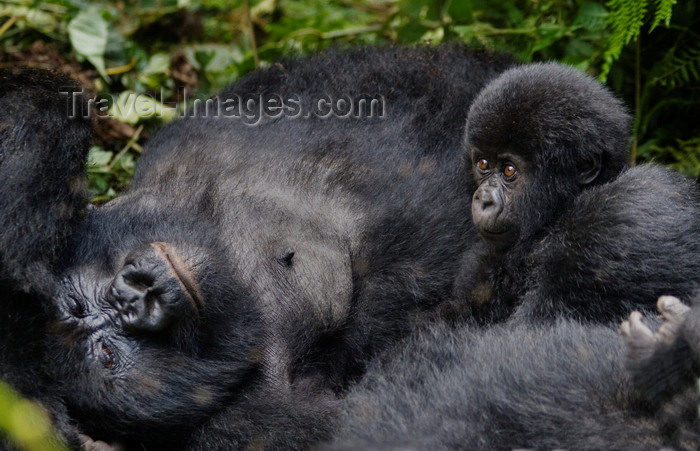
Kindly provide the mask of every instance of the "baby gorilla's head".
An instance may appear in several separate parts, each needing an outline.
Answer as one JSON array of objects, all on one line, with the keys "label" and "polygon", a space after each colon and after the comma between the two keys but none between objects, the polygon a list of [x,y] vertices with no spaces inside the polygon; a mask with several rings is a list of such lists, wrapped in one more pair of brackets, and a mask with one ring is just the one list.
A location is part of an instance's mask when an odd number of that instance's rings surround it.
[{"label": "baby gorilla's head", "polygon": [[560,213],[582,189],[610,181],[627,166],[629,159],[628,147],[631,118],[619,100],[600,83],[570,67],[554,63],[526,65],[506,71],[485,87],[474,101],[468,113],[466,139],[467,155],[471,161],[473,177],[478,187],[473,196],[472,209],[473,220],[481,235],[491,243],[504,247],[530,237]]}]

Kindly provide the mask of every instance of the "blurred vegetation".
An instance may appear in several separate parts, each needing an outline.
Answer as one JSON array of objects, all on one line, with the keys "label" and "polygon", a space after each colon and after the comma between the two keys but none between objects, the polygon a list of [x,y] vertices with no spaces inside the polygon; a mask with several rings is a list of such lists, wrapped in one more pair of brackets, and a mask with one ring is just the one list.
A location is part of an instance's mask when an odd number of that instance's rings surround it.
[{"label": "blurred vegetation", "polygon": [[23,450],[32,451],[64,451],[69,448],[54,434],[48,413],[39,405],[22,397],[4,382],[0,381],[0,448],[4,449],[2,440],[5,436],[9,442]]},{"label": "blurred vegetation", "polygon": [[[96,137],[88,158],[94,202],[109,200],[127,187],[143,145],[154,128],[176,116],[183,97],[206,97],[255,68],[268,65],[283,56],[309,52],[332,45],[351,45],[361,43],[433,43],[459,41],[482,47],[509,51],[525,62],[558,59],[600,78],[624,99],[636,116],[633,144],[633,161],[659,161],[691,176],[700,176],[700,6],[693,0],[383,0],[123,0],[119,1],[81,0],[0,0],[0,66],[19,65],[54,68],[73,74],[108,111],[110,117],[96,121]],[[16,407],[33,409],[4,386],[0,385],[0,430],[10,430],[15,441],[32,450],[32,436],[25,437],[26,427],[12,423],[17,419],[6,414]],[[39,409],[29,417],[42,418]]]},{"label": "blurred vegetation", "polygon": [[89,155],[91,186],[96,203],[113,197],[127,186],[143,144],[155,126],[176,116],[184,98],[206,97],[255,68],[271,64],[282,56],[309,52],[332,45],[396,42],[409,44],[459,41],[482,47],[510,51],[523,61],[558,60],[575,66],[607,82],[636,114],[632,161],[658,161],[672,166],[691,177],[700,175],[700,37],[700,9],[694,0],[505,0],[498,2],[486,0],[137,0],[108,1],[64,0],[0,0],[0,65],[15,64],[58,66],[79,78],[91,94],[99,96],[112,119],[98,120],[96,142]]}]

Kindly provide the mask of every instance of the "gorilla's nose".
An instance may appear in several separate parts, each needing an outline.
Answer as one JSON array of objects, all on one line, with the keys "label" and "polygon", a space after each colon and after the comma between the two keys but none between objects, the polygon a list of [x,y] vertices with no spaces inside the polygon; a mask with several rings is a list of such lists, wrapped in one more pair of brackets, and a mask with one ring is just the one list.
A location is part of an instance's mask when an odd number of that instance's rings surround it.
[{"label": "gorilla's nose", "polygon": [[132,251],[127,258],[124,266],[115,277],[110,288],[109,300],[119,312],[124,330],[132,332],[159,332],[167,329],[180,319],[197,317],[203,302],[196,282],[172,248],[164,243],[152,243]]},{"label": "gorilla's nose", "polygon": [[473,209],[478,211],[476,212],[472,212],[481,215],[485,214],[488,216],[496,215],[500,214],[503,208],[503,203],[500,196],[499,197],[497,188],[487,185],[483,185],[475,192],[472,205]]}]

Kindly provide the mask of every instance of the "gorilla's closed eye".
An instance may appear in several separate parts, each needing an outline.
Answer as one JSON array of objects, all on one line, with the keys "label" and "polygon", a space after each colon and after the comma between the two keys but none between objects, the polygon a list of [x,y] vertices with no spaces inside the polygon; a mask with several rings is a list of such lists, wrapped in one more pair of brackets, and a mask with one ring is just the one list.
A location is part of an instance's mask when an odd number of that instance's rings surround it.
[{"label": "gorilla's closed eye", "polygon": [[115,360],[112,352],[103,342],[101,345],[101,352],[99,356],[99,360],[104,367],[108,369],[112,369],[115,363]]},{"label": "gorilla's closed eye", "polygon": [[87,312],[85,303],[82,299],[78,297],[70,296],[67,301],[69,305],[68,306],[70,313],[74,316],[80,318],[87,316]]}]

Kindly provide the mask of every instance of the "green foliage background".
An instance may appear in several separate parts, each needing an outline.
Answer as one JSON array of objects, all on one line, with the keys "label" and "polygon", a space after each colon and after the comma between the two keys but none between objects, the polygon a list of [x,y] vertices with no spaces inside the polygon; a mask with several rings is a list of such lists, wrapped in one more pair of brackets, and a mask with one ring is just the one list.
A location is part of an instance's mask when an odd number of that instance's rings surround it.
[{"label": "green foliage background", "polygon": [[411,44],[459,41],[482,47],[510,51],[523,61],[560,60],[600,78],[622,97],[635,115],[633,161],[657,161],[669,165],[690,176],[700,176],[700,33],[700,9],[694,0],[202,0],[123,0],[119,1],[57,0],[0,0],[0,66],[17,64],[59,66],[80,78],[91,94],[107,99],[117,123],[107,122],[109,139],[97,140],[88,157],[94,202],[106,201],[127,186],[143,144],[154,127],[177,116],[177,110],[159,105],[137,109],[139,93],[157,97],[167,105],[176,105],[182,94],[205,97],[257,67],[273,64],[281,56],[309,52],[332,45],[397,42]]},{"label": "green foliage background", "polygon": [[[700,11],[694,0],[501,0],[204,0],[133,0],[111,1],[61,0],[0,0],[0,41],[4,50],[0,64],[13,64],[10,57],[29,48],[38,41],[49,42],[64,60],[91,72],[92,94],[111,93],[110,102],[121,98],[123,108],[113,116],[129,126],[121,138],[96,145],[90,153],[91,185],[95,201],[106,201],[127,186],[143,143],[153,126],[178,114],[171,108],[161,109],[161,104],[141,112],[133,100],[139,94],[149,94],[171,105],[185,93],[205,97],[254,68],[274,63],[281,56],[308,52],[332,45],[392,42],[414,44],[459,41],[482,47],[510,51],[523,61],[558,60],[575,66],[607,82],[636,114],[632,161],[660,161],[690,176],[700,176],[700,34]],[[180,73],[184,66],[190,71],[189,80]]]}]

